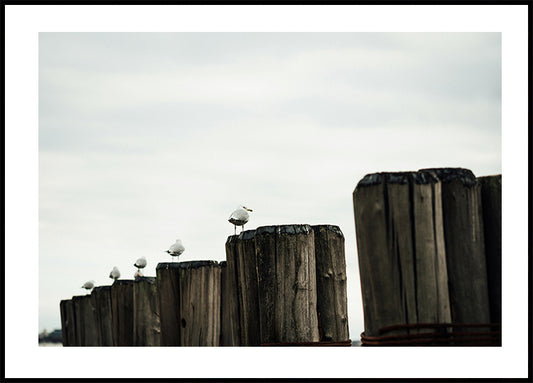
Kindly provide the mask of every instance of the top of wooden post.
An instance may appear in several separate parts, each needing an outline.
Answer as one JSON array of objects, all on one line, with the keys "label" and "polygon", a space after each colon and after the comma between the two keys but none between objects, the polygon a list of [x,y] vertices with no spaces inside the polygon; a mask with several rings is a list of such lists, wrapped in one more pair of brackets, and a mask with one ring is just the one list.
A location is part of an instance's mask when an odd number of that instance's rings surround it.
[{"label": "top of wooden post", "polygon": [[72,297],[72,301],[75,301],[84,299],[91,296],[89,295],[91,294],[85,294],[87,295],[82,295],[74,296]]},{"label": "top of wooden post", "polygon": [[114,281],[112,286],[117,285],[129,285],[134,283],[134,280],[132,279],[118,279]]},{"label": "top of wooden post", "polygon": [[391,184],[407,184],[410,182],[417,184],[426,184],[435,183],[439,181],[436,175],[430,172],[424,172],[420,171],[416,172],[410,171],[408,172],[383,172],[368,174],[363,177],[356,186],[356,189],[360,187],[375,185],[384,183]]},{"label": "top of wooden post", "polygon": [[465,186],[469,187],[473,186],[477,184],[477,180],[475,176],[471,170],[462,168],[429,168],[427,169],[420,169],[419,172],[422,173],[430,173],[436,176],[441,181],[445,183],[450,182],[454,180],[458,180]]},{"label": "top of wooden post", "polygon": [[155,283],[156,279],[155,277],[149,277],[143,276],[141,277],[137,277],[139,278],[135,279],[135,282],[147,282],[152,284]]},{"label": "top of wooden post", "polygon": [[327,224],[323,224],[319,225],[312,225],[313,230],[319,230],[323,228],[323,229],[328,230],[342,237],[344,237],[344,236],[339,226]]},{"label": "top of wooden post", "polygon": [[92,293],[96,293],[100,291],[106,290],[110,290],[111,288],[111,286],[110,285],[106,285],[104,286],[97,286],[92,289]]},{"label": "top of wooden post", "polygon": [[255,235],[255,230],[245,230],[247,231],[243,231],[237,235],[232,235],[228,236],[226,243],[226,244],[234,242],[238,240],[247,240],[254,239]]},{"label": "top of wooden post", "polygon": [[214,266],[219,266],[219,262],[212,260],[197,260],[196,261],[174,262],[158,263],[156,270],[165,269],[187,269],[196,268],[200,267],[213,265]]},{"label": "top of wooden post", "polygon": [[242,240],[246,240],[253,239],[255,236],[255,230],[247,230],[242,232],[238,235],[238,239]]},{"label": "top of wooden post", "polygon": [[256,234],[308,234],[312,232],[311,226],[307,224],[289,224],[285,225],[281,225],[263,226],[259,227],[255,230]]},{"label": "top of wooden post", "polygon": [[485,185],[494,186],[492,187],[497,186],[501,187],[501,182],[502,176],[500,173],[499,175],[495,175],[478,177],[477,180]]},{"label": "top of wooden post", "polygon": [[226,243],[227,245],[227,243],[231,243],[237,241],[237,240],[239,236],[240,235],[232,235],[228,236]]}]

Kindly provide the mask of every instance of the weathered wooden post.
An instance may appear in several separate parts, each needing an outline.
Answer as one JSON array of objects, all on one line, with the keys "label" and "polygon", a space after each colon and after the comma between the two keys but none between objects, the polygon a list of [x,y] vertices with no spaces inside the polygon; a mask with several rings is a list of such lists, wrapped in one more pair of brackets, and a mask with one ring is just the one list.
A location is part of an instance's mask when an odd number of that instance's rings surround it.
[{"label": "weathered wooden post", "polygon": [[226,254],[226,262],[221,262],[221,337],[220,346],[241,346],[240,330],[239,298],[237,279],[237,235],[228,236],[225,246]]},{"label": "weathered wooden post", "polygon": [[67,300],[60,300],[60,308],[62,331],[62,342],[63,346],[75,346],[79,345],[77,341],[76,335],[77,335],[76,329],[76,325],[74,305],[72,299]]},{"label": "weathered wooden post", "polygon": [[168,262],[164,263],[159,263],[156,268],[156,282],[158,294],[160,313],[160,342],[161,346],[180,346],[180,338],[181,318],[179,302],[180,291],[179,288],[179,263],[175,262]]},{"label": "weathered wooden post", "polygon": [[111,286],[98,286],[93,289],[91,294],[92,304],[96,311],[97,325],[99,333],[100,346],[113,346],[113,322],[112,315],[111,292]]},{"label": "weathered wooden post", "polygon": [[228,323],[230,323],[228,305],[229,297],[227,285],[228,284],[227,267],[227,261],[220,261],[221,273],[220,280],[221,286],[221,296],[220,319],[220,335],[219,346],[233,346],[231,339],[231,328]]},{"label": "weathered wooden post", "polygon": [[501,323],[501,222],[501,175],[480,177],[478,179],[481,186],[481,195],[483,214],[483,221],[485,245],[485,251],[487,266],[488,285],[491,323]]},{"label": "weathered wooden post", "polygon": [[92,304],[91,297],[90,295],[85,295],[83,296],[74,296],[72,299],[74,307],[76,322],[76,326],[78,345],[83,346],[98,346],[100,342],[96,316],[96,311]]},{"label": "weathered wooden post", "polygon": [[154,277],[141,277],[136,279],[133,285],[133,344],[136,346],[160,346],[160,333],[159,302],[157,294],[156,282]]},{"label": "weathered wooden post", "polygon": [[237,276],[239,311],[239,325],[241,333],[240,337],[242,346],[256,346],[260,345],[259,317],[259,304],[258,289],[257,266],[255,247],[255,230],[248,230],[240,233],[237,239]]},{"label": "weathered wooden post", "polygon": [[181,323],[180,336],[180,342],[181,346],[218,346],[220,338],[220,282],[221,266],[215,261],[190,261],[188,262],[180,262],[178,270],[180,325]]},{"label": "weathered wooden post", "polygon": [[288,342],[319,342],[316,299],[316,275],[314,237],[313,229],[308,225],[261,226],[255,230],[255,245],[258,271],[260,340],[262,344]]},{"label": "weathered wooden post", "polygon": [[490,318],[487,277],[487,267],[485,252],[480,186],[473,173],[469,169],[455,168],[437,168],[433,169],[423,169],[419,172],[435,175],[441,182],[443,220],[445,245],[452,321],[456,323],[490,323]]},{"label": "weathered wooden post", "polygon": [[111,298],[112,308],[113,328],[114,346],[133,346],[133,280],[122,280],[115,280],[111,287]]},{"label": "weathered wooden post", "polygon": [[347,300],[346,273],[344,238],[343,234],[338,226],[328,225],[316,225],[312,227],[314,234],[314,239],[316,270],[317,312],[320,341],[345,341],[349,339]]},{"label": "weathered wooden post", "polygon": [[[440,199],[440,185],[437,178],[429,174],[421,174],[413,172],[379,173],[366,175],[358,184],[353,194],[358,254],[364,311],[365,336],[377,336],[380,329],[386,326],[423,323],[445,323],[450,321],[445,258]],[[410,333],[404,329],[396,333]]]}]

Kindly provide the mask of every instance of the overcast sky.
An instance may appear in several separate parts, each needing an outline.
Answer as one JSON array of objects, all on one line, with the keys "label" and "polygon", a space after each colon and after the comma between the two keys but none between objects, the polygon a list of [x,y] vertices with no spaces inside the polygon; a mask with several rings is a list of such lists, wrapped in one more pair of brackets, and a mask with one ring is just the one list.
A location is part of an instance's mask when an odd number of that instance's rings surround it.
[{"label": "overcast sky", "polygon": [[352,198],[356,184],[365,174],[384,171],[411,171],[426,167],[465,167],[478,176],[501,174],[501,35],[497,33],[39,33],[39,329],[60,328],[59,300],[85,293],[79,286],[91,278],[99,285],[111,284],[107,274],[116,265],[125,279],[134,277],[134,260],[143,255],[149,260],[144,275],[154,275],[157,263],[171,261],[164,251],[179,237],[186,249],[180,260],[225,259],[224,243],[234,228],[226,219],[240,203],[254,210],[246,230],[265,225],[298,223],[339,225],[346,238],[350,337],[358,340],[363,327]]}]

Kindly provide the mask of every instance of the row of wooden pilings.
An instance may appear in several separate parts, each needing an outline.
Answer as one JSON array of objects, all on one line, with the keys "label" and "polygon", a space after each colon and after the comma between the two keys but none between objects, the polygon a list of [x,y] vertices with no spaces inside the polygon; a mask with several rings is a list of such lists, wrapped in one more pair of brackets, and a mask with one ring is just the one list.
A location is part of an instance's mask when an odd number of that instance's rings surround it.
[{"label": "row of wooden pilings", "polygon": [[228,237],[226,244],[226,261],[195,261],[157,264],[155,277],[145,277],[135,280],[117,280],[110,286],[95,287],[91,294],[60,301],[64,346],[213,346],[306,345],[350,345],[348,326],[344,237],[339,227],[330,225],[282,225],[261,227]]},{"label": "row of wooden pilings", "polygon": [[359,182],[353,194],[358,254],[364,312],[365,329],[362,338],[363,345],[461,344],[470,345],[501,345],[501,175],[476,178],[470,170],[459,168],[435,168],[410,172],[369,174]]}]

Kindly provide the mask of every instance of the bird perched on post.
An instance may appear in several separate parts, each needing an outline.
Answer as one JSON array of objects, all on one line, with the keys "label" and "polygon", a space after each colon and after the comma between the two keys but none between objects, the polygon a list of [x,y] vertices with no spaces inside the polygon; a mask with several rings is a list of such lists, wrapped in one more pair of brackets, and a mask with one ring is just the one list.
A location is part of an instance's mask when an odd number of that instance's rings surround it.
[{"label": "bird perched on post", "polygon": [[116,280],[120,277],[120,272],[119,270],[115,265],[109,275],[109,278]]},{"label": "bird perched on post", "polygon": [[[170,246],[169,250],[166,250],[166,252],[170,254],[172,257],[178,257],[183,253],[185,249],[180,239],[177,239],[175,243]],[[173,259],[174,262],[174,258]]]},{"label": "bird perched on post", "polygon": [[134,275],[134,279],[136,280],[144,276],[143,275],[141,271],[142,267],[143,268],[147,265],[147,261],[145,257],[138,258],[134,265],[137,269],[136,273]]},{"label": "bird perched on post", "polygon": [[87,290],[91,290],[93,289],[95,284],[94,281],[90,280],[92,281],[88,281],[84,283],[84,284],[80,287],[85,289]]},{"label": "bird perched on post", "polygon": [[230,218],[227,220],[231,223],[234,224],[235,234],[236,236],[236,226],[240,226],[242,227],[242,231],[244,231],[244,224],[248,222],[249,218],[249,213],[247,212],[252,212],[252,209],[247,208],[244,206],[239,206],[233,213],[232,211]]},{"label": "bird perched on post", "polygon": [[139,272],[141,271],[139,270],[143,268],[147,265],[147,261],[145,257],[138,258],[134,265],[136,267],[137,267]]}]

